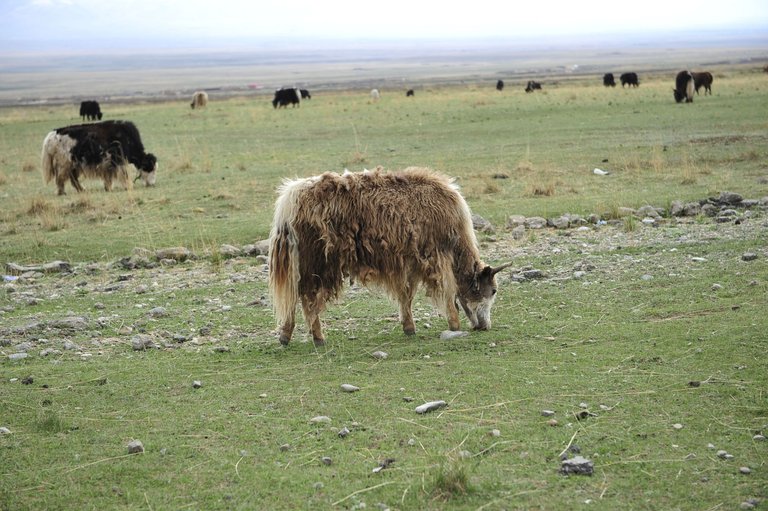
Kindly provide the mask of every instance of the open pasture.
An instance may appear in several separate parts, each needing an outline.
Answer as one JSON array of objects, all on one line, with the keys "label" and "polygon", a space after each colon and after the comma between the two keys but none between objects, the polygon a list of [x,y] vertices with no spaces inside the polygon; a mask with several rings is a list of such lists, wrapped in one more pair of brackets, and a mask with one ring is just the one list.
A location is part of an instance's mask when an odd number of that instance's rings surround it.
[{"label": "open pasture", "polygon": [[[42,186],[39,157],[42,140],[50,129],[78,122],[76,105],[0,109],[0,261],[24,264],[66,259],[75,271],[7,282],[0,290],[0,423],[10,433],[0,435],[0,509],[521,509],[730,509],[768,499],[768,425],[765,303],[768,290],[768,232],[765,211],[738,212],[740,221],[718,224],[707,218],[663,219],[656,228],[631,220],[584,231],[530,231],[518,241],[504,228],[508,215],[555,217],[563,213],[617,215],[621,207],[668,206],[673,200],[694,201],[728,190],[754,199],[768,195],[768,76],[726,68],[715,73],[712,95],[679,106],[672,98],[673,74],[642,76],[639,89],[604,89],[599,77],[558,83],[543,79],[543,90],[526,95],[523,83],[511,83],[499,94],[493,85],[416,88],[416,98],[405,98],[405,90],[381,88],[381,100],[372,104],[366,91],[317,92],[299,108],[273,110],[270,97],[217,99],[212,93],[207,109],[190,111],[188,97],[177,102],[101,104],[105,117],[132,120],[159,161],[157,187],[105,193],[100,182],[84,181],[87,192],[57,197],[54,185]],[[266,288],[266,268],[247,257],[223,258],[219,246],[248,244],[267,237],[276,187],[282,178],[381,166],[387,169],[426,165],[456,177],[471,209],[496,225],[496,234],[478,234],[485,261],[539,269],[545,278],[518,282],[502,274],[491,331],[443,342],[438,336],[446,327],[422,295],[415,307],[417,336],[403,337],[393,304],[378,292],[354,288],[324,314],[327,346],[317,351],[299,327],[288,349],[278,346]],[[177,265],[129,270],[115,263],[138,247],[151,249],[185,245],[201,257]],[[559,475],[560,455],[574,446],[595,464],[593,476]],[[413,408],[431,400],[446,400],[448,407],[419,416]],[[143,441],[144,454],[129,455],[126,446],[133,438]],[[357,393],[341,392],[344,383],[361,387]],[[11,357],[23,342],[27,358]]]}]

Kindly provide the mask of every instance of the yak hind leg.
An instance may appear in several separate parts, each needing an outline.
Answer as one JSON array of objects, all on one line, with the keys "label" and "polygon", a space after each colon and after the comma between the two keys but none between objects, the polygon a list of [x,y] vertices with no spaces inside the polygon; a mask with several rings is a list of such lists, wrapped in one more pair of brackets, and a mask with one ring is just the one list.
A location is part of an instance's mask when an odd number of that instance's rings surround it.
[{"label": "yak hind leg", "polygon": [[415,335],[415,326],[412,311],[412,304],[414,296],[414,291],[413,293],[414,286],[410,286],[408,290],[399,297],[400,319],[403,329],[404,334],[408,336]]},{"label": "yak hind leg", "polygon": [[288,345],[291,339],[292,335],[295,325],[295,312],[291,312],[289,317],[284,322],[280,329],[279,336],[279,341],[281,345],[286,346]]},{"label": "yak hind leg", "polygon": [[303,311],[306,322],[312,334],[315,346],[322,346],[326,343],[322,331],[322,327],[319,315],[324,309],[324,302],[318,293],[311,296],[303,296],[301,297]]},{"label": "yak hind leg", "polygon": [[[82,192],[85,190],[84,189],[80,183],[78,178],[76,175],[72,174],[70,176],[70,181],[72,185],[76,190],[78,192]],[[63,186],[62,184],[62,188],[63,190]]]}]

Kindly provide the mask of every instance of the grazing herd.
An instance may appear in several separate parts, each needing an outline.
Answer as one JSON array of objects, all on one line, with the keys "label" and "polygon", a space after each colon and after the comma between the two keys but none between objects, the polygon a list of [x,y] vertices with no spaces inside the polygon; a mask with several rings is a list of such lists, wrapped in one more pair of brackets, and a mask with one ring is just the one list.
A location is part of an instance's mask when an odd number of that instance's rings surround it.
[{"label": "grazing herd", "polygon": [[[398,303],[402,328],[406,336],[415,334],[412,304],[416,291],[423,286],[452,331],[460,329],[459,306],[475,330],[488,330],[492,324],[490,314],[497,290],[495,275],[510,264],[494,268],[481,261],[468,205],[450,178],[425,168],[410,168],[400,172],[368,171],[339,174],[330,172],[309,178],[286,180],[279,190],[269,242],[269,283],[281,344],[288,345],[295,327],[296,307],[301,303],[304,319],[316,345],[325,343],[320,318],[327,302],[338,297],[346,280],[383,287]],[[145,151],[138,129],[131,121],[104,120],[97,101],[83,101],[79,107],[82,120],[101,121],[55,129],[45,136],[42,151],[42,169],[45,182],[55,181],[59,195],[64,195],[67,181],[78,192],[83,191],[80,178],[101,179],[107,192],[115,180],[130,189],[128,166],[132,164],[147,187],[155,184],[158,158]],[[690,103],[701,88],[711,96],[712,73],[683,71],[676,74],[674,91],[674,101]],[[293,87],[276,89],[272,102],[273,108],[297,107],[312,97],[308,90]],[[208,94],[204,91],[194,92],[190,108],[201,109],[208,105]],[[632,71],[620,74],[621,86],[639,87],[638,75]],[[528,80],[525,93],[543,89],[540,82]],[[604,87],[617,86],[612,72],[603,76]],[[370,90],[371,102],[379,102],[379,89]],[[504,90],[504,81],[496,81],[496,91]],[[414,89],[408,89],[405,97],[415,97]]]}]

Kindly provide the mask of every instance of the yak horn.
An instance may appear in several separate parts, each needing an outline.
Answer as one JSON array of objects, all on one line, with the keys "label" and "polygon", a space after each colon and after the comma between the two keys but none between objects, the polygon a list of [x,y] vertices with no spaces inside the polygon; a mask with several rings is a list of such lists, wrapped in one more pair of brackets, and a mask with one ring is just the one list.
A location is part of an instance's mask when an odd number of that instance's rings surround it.
[{"label": "yak horn", "polygon": [[513,264],[512,262],[508,262],[508,263],[503,264],[495,268],[491,268],[491,272],[493,276],[494,275],[499,272],[505,269]]}]

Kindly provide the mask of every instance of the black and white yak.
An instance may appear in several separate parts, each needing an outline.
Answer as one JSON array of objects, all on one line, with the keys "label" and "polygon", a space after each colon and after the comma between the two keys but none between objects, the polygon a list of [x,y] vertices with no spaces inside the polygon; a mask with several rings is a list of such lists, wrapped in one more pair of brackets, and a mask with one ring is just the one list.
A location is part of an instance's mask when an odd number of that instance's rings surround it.
[{"label": "black and white yak", "polygon": [[528,81],[525,90],[526,93],[534,92],[532,91],[536,90],[541,90],[542,88],[541,83],[540,83],[536,81]]},{"label": "black and white yak", "polygon": [[274,98],[272,102],[274,108],[283,107],[287,107],[288,103],[294,106],[300,106],[302,95],[300,89],[294,88],[282,88],[275,91]]},{"label": "black and white yak", "polygon": [[68,180],[78,192],[84,191],[79,178],[103,179],[105,191],[111,191],[113,179],[120,181],[127,190],[133,183],[129,180],[127,166],[133,164],[139,173],[134,180],[141,178],[146,186],[154,186],[156,177],[157,159],[153,154],[145,152],[138,130],[134,124],[128,121],[104,121],[95,123],[78,125],[59,128],[48,133],[44,140],[42,150],[42,170],[45,184],[55,179],[59,195],[65,195],[64,186]]},{"label": "black and white yak", "polygon": [[103,116],[98,102],[94,100],[81,101],[79,114],[83,121],[90,120],[101,120]]},{"label": "black and white yak", "polygon": [[675,80],[675,87],[673,90],[674,100],[678,103],[685,101],[685,103],[692,103],[695,85],[694,78],[691,72],[684,70],[678,73]]}]

